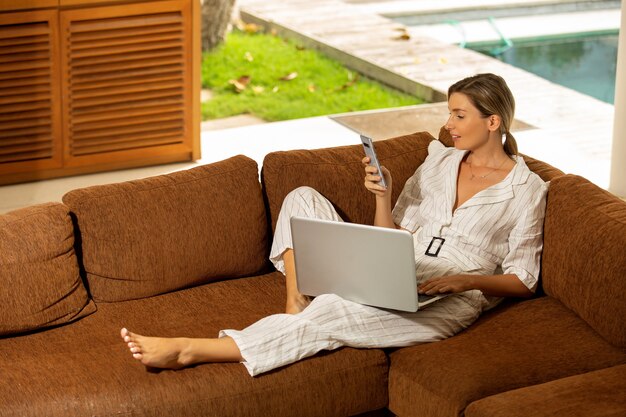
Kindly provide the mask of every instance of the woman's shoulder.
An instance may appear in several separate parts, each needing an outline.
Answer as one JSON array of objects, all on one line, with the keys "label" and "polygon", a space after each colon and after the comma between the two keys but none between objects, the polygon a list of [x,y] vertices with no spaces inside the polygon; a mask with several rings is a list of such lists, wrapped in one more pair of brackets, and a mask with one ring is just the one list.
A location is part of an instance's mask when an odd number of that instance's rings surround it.
[{"label": "woman's shoulder", "polygon": [[436,139],[431,141],[428,147],[428,154],[427,161],[429,160],[433,161],[435,160],[439,161],[445,159],[458,152],[462,152],[453,147],[446,147],[443,143]]},{"label": "woman's shoulder", "polygon": [[545,182],[540,176],[528,168],[522,156],[517,156],[517,164],[520,169],[520,179],[519,184],[531,192],[525,193],[530,199],[538,199],[540,200],[545,199],[549,186],[549,182]]}]

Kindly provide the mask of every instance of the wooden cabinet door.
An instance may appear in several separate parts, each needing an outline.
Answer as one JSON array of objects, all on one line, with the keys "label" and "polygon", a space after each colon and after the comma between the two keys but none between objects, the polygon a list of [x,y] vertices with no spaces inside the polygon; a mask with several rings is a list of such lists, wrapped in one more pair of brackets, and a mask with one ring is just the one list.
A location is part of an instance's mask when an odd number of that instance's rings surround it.
[{"label": "wooden cabinet door", "polygon": [[64,149],[64,163],[67,168],[107,166],[130,161],[145,161],[140,164],[191,159],[193,147],[192,120],[192,21],[190,0],[174,0],[84,9],[62,10],[60,16],[62,82],[63,89]]},{"label": "wooden cabinet door", "polygon": [[9,176],[62,167],[63,161],[63,150],[61,132],[60,89],[58,54],[58,11],[44,11],[5,13],[0,13],[0,183],[6,182]]}]

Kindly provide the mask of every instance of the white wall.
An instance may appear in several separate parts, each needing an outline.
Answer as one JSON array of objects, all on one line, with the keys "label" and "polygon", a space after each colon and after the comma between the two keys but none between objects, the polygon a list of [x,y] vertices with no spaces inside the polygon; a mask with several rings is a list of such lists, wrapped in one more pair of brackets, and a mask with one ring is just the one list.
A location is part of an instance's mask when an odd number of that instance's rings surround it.
[{"label": "white wall", "polygon": [[626,1],[622,1],[621,6],[621,21],[619,38],[617,67],[616,76],[616,86],[614,108],[614,128],[611,158],[611,167],[609,191],[621,197],[626,198],[626,5]]}]

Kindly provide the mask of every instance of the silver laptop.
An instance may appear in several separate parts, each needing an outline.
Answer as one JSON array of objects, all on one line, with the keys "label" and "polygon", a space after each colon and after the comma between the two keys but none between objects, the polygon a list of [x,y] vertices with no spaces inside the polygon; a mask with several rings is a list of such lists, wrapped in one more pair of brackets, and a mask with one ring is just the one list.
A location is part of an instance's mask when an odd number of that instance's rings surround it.
[{"label": "silver laptop", "polygon": [[298,289],[303,294],[313,296],[330,293],[336,294],[348,300],[363,304],[384,308],[413,312],[446,296],[445,295],[431,296],[417,294],[417,285],[413,239],[409,232],[401,230],[307,218],[293,217],[291,223]]}]

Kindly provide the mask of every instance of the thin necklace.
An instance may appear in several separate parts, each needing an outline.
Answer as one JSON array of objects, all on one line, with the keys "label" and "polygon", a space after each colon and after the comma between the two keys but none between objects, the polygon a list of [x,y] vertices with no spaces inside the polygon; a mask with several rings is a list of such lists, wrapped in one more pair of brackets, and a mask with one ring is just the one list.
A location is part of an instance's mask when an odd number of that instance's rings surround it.
[{"label": "thin necklace", "polygon": [[471,175],[470,180],[472,180],[476,177],[483,179],[490,175],[494,172],[498,170],[505,164],[507,160],[505,159],[497,168],[493,169],[486,174],[484,175],[478,175],[478,176],[473,173],[472,165],[471,162],[467,162],[470,168],[470,171]]}]

